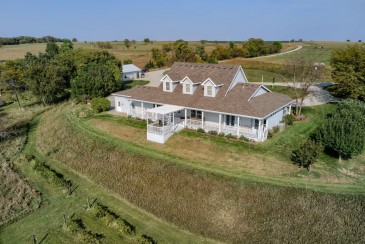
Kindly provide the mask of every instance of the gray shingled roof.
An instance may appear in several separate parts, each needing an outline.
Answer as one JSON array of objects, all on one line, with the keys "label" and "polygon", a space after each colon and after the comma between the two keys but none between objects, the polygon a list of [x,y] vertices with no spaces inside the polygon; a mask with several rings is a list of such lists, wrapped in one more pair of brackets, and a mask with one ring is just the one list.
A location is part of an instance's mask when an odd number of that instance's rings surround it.
[{"label": "gray shingled roof", "polygon": [[283,106],[291,102],[291,98],[285,95],[276,93],[268,93],[252,98],[249,102],[248,100],[251,96],[261,85],[255,84],[241,84],[237,85],[230,91],[226,97],[222,96],[212,97],[205,97],[203,87],[198,87],[193,95],[185,94],[182,93],[182,85],[179,83],[173,92],[164,92],[161,87],[156,87],[140,86],[127,90],[114,93],[116,95],[127,96],[133,99],[143,101],[159,104],[169,104],[186,107],[232,114],[244,115],[258,118],[262,118]]},{"label": "gray shingled roof", "polygon": [[242,84],[238,84],[229,91],[225,97],[225,94],[240,66],[238,65],[221,65],[205,64],[183,63],[178,62],[173,65],[168,74],[171,79],[178,82],[187,76],[195,83],[205,81],[208,77],[216,84],[223,84],[215,97],[208,97],[204,96],[204,87],[199,85],[193,95],[182,93],[183,85],[178,83],[173,92],[167,92],[163,91],[162,83],[159,87],[149,87],[145,86],[139,87],[135,87],[131,89],[114,93],[116,95],[132,97],[132,99],[159,104],[168,104],[186,107],[232,114],[243,115],[259,118],[263,118],[271,113],[293,101],[289,96],[281,94],[269,92],[250,99],[253,94],[260,88],[261,84],[252,84],[248,83]]},{"label": "gray shingled roof", "polygon": [[213,64],[191,63],[179,62],[175,62],[172,66],[167,75],[174,81],[180,81],[188,76],[190,80],[194,83],[203,82],[209,78],[217,85],[223,84],[221,91],[225,94],[235,76],[237,72],[240,67],[239,65]]}]

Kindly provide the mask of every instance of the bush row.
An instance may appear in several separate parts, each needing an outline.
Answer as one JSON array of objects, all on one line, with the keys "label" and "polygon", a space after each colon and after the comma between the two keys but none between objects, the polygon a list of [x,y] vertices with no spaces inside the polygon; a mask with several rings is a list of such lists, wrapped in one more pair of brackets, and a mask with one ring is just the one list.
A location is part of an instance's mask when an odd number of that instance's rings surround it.
[{"label": "bush row", "polygon": [[41,174],[46,180],[48,182],[51,184],[58,186],[68,188],[66,187],[70,188],[72,182],[65,179],[64,179],[63,175],[57,172],[51,168],[43,162],[41,162],[35,159],[32,160],[35,161],[33,168],[33,169]]},{"label": "bush row", "polygon": [[[228,134],[226,134],[222,132],[218,133],[217,131],[213,130],[207,132],[211,135],[213,135],[223,137],[225,137],[231,139],[237,139],[242,140],[248,142],[251,140],[246,137],[242,135],[241,136],[237,136],[230,133]],[[201,128],[199,128],[198,127],[197,132],[204,133],[205,133],[205,130]]]},{"label": "bush row", "polygon": [[[101,222],[108,227],[118,230],[121,234],[126,235],[134,235],[136,231],[134,226],[113,212],[106,206],[103,205],[99,203],[96,203],[91,206],[88,210],[88,212]],[[145,234],[141,235],[136,238],[137,243],[141,243],[152,244],[156,243],[153,239]]]},{"label": "bush row", "polygon": [[86,229],[86,228],[82,220],[83,219],[71,219],[68,223],[64,225],[63,229],[66,231],[70,232],[80,241],[87,243],[102,243],[102,240],[104,236],[101,234],[94,233]]}]

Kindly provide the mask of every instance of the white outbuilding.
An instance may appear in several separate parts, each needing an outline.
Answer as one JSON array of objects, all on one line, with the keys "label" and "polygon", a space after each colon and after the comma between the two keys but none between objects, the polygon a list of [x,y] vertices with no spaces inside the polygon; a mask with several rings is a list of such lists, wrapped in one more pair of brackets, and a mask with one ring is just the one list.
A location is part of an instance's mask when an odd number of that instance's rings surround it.
[{"label": "white outbuilding", "polygon": [[122,66],[122,81],[127,81],[131,80],[138,79],[141,77],[141,69],[136,66],[133,64],[126,64]]}]

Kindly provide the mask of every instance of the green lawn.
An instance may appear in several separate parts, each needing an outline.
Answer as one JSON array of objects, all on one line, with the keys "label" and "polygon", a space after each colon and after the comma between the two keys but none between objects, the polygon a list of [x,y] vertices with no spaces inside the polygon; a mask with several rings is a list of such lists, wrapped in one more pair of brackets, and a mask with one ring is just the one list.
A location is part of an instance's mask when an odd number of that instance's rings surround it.
[{"label": "green lawn", "polygon": [[[269,84],[265,84],[268,89],[269,89],[273,92],[279,93],[287,95],[293,99],[297,98],[296,97],[296,93],[294,88],[289,86],[280,86]],[[300,89],[302,88],[298,88],[296,89]]]},{"label": "green lawn", "polygon": [[122,84],[122,88],[123,90],[132,88],[136,86],[143,86],[148,84],[149,82],[150,81],[142,80],[133,80],[129,81],[124,81]]}]

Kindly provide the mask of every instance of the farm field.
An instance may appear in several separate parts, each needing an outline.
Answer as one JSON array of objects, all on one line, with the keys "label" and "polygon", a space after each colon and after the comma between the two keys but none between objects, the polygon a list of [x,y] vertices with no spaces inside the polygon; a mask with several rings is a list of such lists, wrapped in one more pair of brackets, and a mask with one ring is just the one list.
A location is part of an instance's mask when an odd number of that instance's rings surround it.
[{"label": "farm field", "polygon": [[[111,42],[114,48],[110,49],[105,49],[113,54],[120,60],[123,62],[123,60],[132,59],[134,64],[141,68],[152,58],[151,53],[151,48],[162,48],[162,45],[167,44],[171,44],[174,42],[165,41],[163,42],[155,42],[146,45],[145,43],[141,42],[137,42],[128,49],[124,46],[124,42]],[[9,60],[20,58],[23,58],[26,53],[30,52],[33,54],[37,54],[40,52],[44,52],[46,47],[46,43],[36,43],[34,44],[8,45],[0,47],[0,61]],[[74,43],[74,48],[91,49],[98,49],[93,42],[83,43],[84,42]],[[214,43],[204,43],[207,53],[214,49],[215,45]],[[199,42],[189,42],[190,46],[195,47],[203,44]]]},{"label": "farm field", "polygon": [[[74,174],[89,182],[92,190],[95,184],[107,189],[113,197],[126,200],[130,203],[182,229],[210,238],[226,242],[242,242],[248,239],[260,244],[269,237],[279,243],[296,241],[303,242],[364,242],[364,179],[364,154],[339,166],[336,159],[322,155],[319,162],[308,172],[294,167],[287,159],[290,149],[299,143],[298,138],[302,138],[313,129],[318,119],[332,109],[334,105],[327,105],[308,109],[304,112],[310,117],[308,121],[289,127],[287,131],[262,144],[253,144],[222,138],[187,130],[171,138],[166,145],[151,145],[145,141],[145,122],[103,114],[85,119],[78,119],[76,115],[81,108],[68,105],[61,105],[42,114],[30,133],[30,142],[27,147],[41,158],[48,159],[49,164],[69,177]],[[4,233],[12,233],[15,229],[24,228],[24,233],[30,233],[30,227],[21,222],[17,222],[4,228]],[[164,233],[156,234],[152,228],[143,227],[157,240],[173,238]],[[212,163],[213,154],[208,155],[221,146],[222,160]],[[234,160],[241,160],[242,165],[234,164]],[[84,192],[85,186],[80,185],[80,191]],[[130,221],[138,226],[138,220]],[[313,223],[310,227],[305,223]],[[119,133],[115,133],[118,127]],[[66,142],[63,138],[69,138]]]}]

